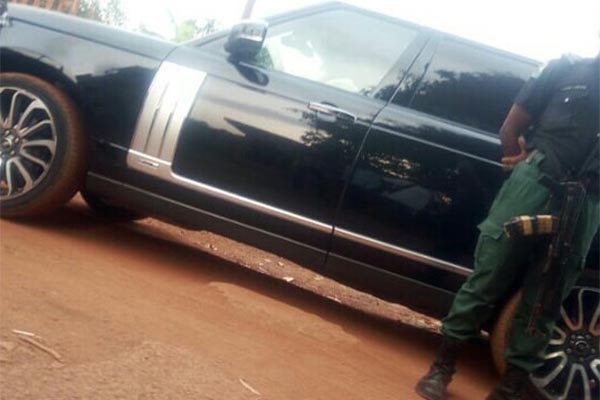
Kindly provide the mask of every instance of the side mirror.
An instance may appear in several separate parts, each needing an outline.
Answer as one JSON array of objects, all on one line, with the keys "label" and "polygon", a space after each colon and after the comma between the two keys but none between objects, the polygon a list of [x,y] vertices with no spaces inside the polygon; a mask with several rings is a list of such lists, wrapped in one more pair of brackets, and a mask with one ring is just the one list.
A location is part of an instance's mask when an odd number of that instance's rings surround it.
[{"label": "side mirror", "polygon": [[263,21],[243,21],[233,26],[231,30],[227,41],[225,45],[225,49],[235,61],[251,61],[257,56],[261,49],[268,30],[268,24]]}]

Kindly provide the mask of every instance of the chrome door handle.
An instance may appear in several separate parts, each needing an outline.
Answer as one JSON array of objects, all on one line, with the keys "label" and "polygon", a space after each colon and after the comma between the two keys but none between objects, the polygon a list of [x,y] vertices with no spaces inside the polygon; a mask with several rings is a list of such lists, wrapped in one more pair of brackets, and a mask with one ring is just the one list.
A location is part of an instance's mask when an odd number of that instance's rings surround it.
[{"label": "chrome door handle", "polygon": [[356,115],[347,111],[332,105],[324,103],[316,102],[309,102],[308,107],[309,109],[319,113],[336,117],[336,118],[346,122],[355,123],[357,119]]}]

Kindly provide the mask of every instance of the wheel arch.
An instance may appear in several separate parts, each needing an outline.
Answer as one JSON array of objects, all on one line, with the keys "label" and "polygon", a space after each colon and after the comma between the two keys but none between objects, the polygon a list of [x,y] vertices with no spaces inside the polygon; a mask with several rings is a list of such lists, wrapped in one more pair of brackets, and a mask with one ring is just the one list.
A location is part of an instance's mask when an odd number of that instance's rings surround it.
[{"label": "wheel arch", "polygon": [[71,97],[74,102],[78,105],[85,120],[88,112],[88,109],[81,91],[78,86],[74,77],[66,70],[64,66],[44,54],[32,52],[28,50],[24,50],[5,48],[0,48],[0,72],[4,73],[9,72],[22,73],[34,76],[47,82],[53,85]]}]

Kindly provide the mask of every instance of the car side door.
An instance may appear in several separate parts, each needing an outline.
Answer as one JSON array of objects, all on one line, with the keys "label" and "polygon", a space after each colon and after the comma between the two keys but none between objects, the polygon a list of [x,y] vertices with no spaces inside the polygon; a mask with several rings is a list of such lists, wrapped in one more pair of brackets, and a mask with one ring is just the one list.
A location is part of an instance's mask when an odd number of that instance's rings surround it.
[{"label": "car side door", "polygon": [[202,209],[304,244],[325,253],[332,232],[334,216],[345,180],[373,119],[384,106],[405,68],[417,55],[425,40],[418,27],[400,25],[348,7],[326,7],[278,21],[270,28],[262,50],[254,62],[237,62],[229,59],[223,49],[224,37],[199,47],[183,46],[172,53],[162,65],[150,90],[132,145],[128,162],[131,167],[162,178],[196,193],[186,200]]},{"label": "car side door", "polygon": [[469,274],[472,263],[472,252],[477,234],[477,224],[482,221],[503,178],[500,162],[500,143],[498,131],[520,87],[537,66],[535,62],[456,38],[440,35],[428,45],[405,78],[393,100],[376,118],[352,174],[337,220],[328,266],[351,270],[348,266],[340,267],[344,260],[351,260],[377,268],[412,281],[405,290],[396,290],[402,301],[411,302],[417,301],[422,308],[428,308],[433,298],[421,290],[425,286],[436,287],[449,293],[455,291]]}]

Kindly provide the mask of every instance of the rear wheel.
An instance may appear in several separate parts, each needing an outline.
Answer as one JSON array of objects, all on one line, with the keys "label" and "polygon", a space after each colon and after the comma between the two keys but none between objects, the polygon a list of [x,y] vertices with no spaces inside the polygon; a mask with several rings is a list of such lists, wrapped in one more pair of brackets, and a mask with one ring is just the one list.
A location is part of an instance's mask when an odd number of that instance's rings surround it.
[{"label": "rear wheel", "polygon": [[77,107],[67,95],[49,83],[33,76],[17,73],[2,73],[0,77],[0,208],[2,217],[24,217],[37,215],[49,212],[66,203],[77,191],[85,175],[86,143],[81,115]]},{"label": "rear wheel", "polygon": [[[531,381],[536,388],[541,398],[551,400],[566,400],[570,399],[593,400],[600,398],[600,357],[598,353],[600,349],[600,289],[591,287],[575,287],[562,305],[561,316],[557,323],[545,354],[545,364],[530,375]],[[499,371],[503,372],[506,366],[504,358],[507,335],[510,329],[510,325],[520,300],[520,291],[506,304],[494,328],[491,340],[493,359]]]}]

